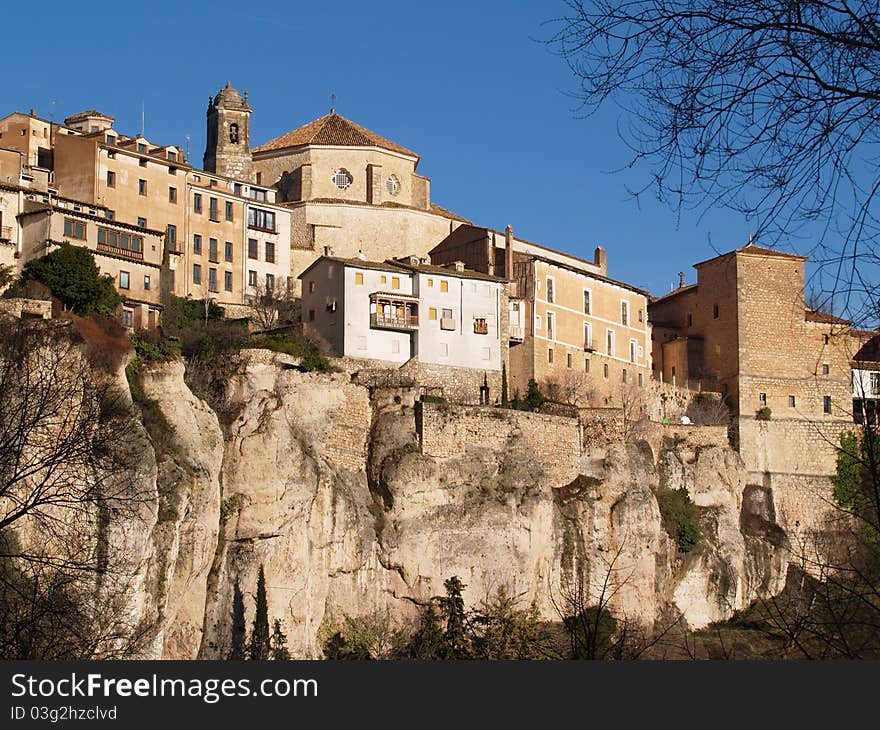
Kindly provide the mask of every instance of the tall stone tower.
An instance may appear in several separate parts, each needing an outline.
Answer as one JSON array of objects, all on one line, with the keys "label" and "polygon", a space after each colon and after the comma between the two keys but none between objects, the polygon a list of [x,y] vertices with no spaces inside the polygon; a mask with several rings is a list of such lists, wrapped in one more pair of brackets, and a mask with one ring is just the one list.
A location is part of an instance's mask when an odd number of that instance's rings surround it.
[{"label": "tall stone tower", "polygon": [[246,180],[252,180],[252,160],[249,142],[249,120],[252,110],[249,106],[246,91],[244,97],[228,83],[209,102],[207,112],[207,143],[203,161],[205,170],[230,177]]}]

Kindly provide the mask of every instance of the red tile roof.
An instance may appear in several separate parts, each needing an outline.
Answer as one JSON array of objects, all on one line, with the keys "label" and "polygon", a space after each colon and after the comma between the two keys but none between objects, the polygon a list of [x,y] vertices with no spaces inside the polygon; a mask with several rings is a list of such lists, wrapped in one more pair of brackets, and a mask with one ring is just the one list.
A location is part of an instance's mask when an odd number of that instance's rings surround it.
[{"label": "red tile roof", "polygon": [[346,146],[375,146],[417,158],[417,154],[335,113],[331,113],[286,133],[254,148],[253,153],[277,150],[307,145]]},{"label": "red tile roof", "polygon": [[852,324],[849,320],[842,319],[827,313],[807,309],[805,312],[805,320],[814,322],[830,324]]}]

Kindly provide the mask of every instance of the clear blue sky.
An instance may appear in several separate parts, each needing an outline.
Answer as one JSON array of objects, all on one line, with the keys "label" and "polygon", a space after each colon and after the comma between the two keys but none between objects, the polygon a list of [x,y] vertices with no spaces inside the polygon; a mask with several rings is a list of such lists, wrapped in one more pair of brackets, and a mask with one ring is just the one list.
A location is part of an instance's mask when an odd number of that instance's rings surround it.
[{"label": "clear blue sky", "polygon": [[228,81],[242,91],[248,88],[253,109],[251,143],[258,144],[327,112],[332,91],[341,114],[421,154],[420,172],[432,178],[432,200],[480,224],[499,229],[510,223],[518,236],[588,258],[599,242],[607,248],[610,275],[662,295],[683,269],[691,283],[696,276],[690,264],[748,242],[749,224],[739,216],[719,211],[700,220],[696,213],[680,217],[648,196],[638,206],[626,192],[644,183],[647,170],[612,172],[627,163],[629,153],[617,137],[618,113],[612,108],[600,117],[578,118],[570,93],[576,86],[563,61],[535,39],[548,36],[543,22],[562,13],[561,1],[352,2],[345,0],[330,3],[195,1],[128,3],[103,6],[50,2],[33,11],[27,3],[12,3],[3,9],[7,25],[22,30],[7,35],[3,114],[35,108],[40,116],[58,119],[91,107],[117,117],[116,129],[133,134],[140,129],[143,101],[149,140],[183,145],[190,134],[190,160],[200,166],[204,147],[204,115],[208,97]]}]

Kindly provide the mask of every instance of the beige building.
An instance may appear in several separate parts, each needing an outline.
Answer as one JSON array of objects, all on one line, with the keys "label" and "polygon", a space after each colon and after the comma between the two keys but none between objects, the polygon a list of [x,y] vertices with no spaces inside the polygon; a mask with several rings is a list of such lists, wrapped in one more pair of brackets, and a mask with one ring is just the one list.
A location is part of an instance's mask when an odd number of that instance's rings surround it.
[{"label": "beige building", "polygon": [[409,253],[422,257],[435,245],[465,220],[433,203],[430,194],[430,180],[417,172],[419,157],[416,153],[380,136],[335,113],[324,116],[253,148],[253,172],[257,183],[278,188],[280,201],[291,213],[292,275],[297,276],[320,255],[331,252],[336,256],[354,258],[361,252],[369,259],[379,261]]},{"label": "beige building", "polygon": [[581,405],[619,405],[622,395],[631,387],[644,386],[651,372],[646,292],[608,277],[606,253],[598,246],[591,262],[516,238],[510,226],[505,233],[463,224],[430,251],[432,263],[444,265],[460,260],[468,268],[494,275],[502,275],[510,281],[508,319],[510,393],[524,393],[529,380],[533,378],[546,390],[561,387],[574,394]]},{"label": "beige building", "polygon": [[16,259],[20,269],[29,261],[45,255],[64,243],[81,246],[90,250],[101,273],[110,276],[125,300],[119,311],[120,319],[125,326],[135,328],[154,328],[158,323],[163,242],[163,232],[130,225],[107,216],[108,210],[100,206],[90,206],[79,201],[59,197],[47,192],[23,191],[23,208],[18,217],[20,232],[20,243]]},{"label": "beige building", "polygon": [[848,321],[806,309],[804,297],[804,257],[750,244],[696,265],[698,284],[682,287],[651,302],[649,310],[653,328],[653,358],[656,377],[683,385],[721,391],[734,416],[733,437],[750,471],[802,473],[831,473],[834,467],[834,449],[840,432],[852,424],[851,368],[852,346]]},{"label": "beige building", "polygon": [[[113,118],[93,111],[67,118],[66,124],[82,126],[74,135],[57,135],[54,153],[54,175],[57,186],[65,195],[106,209],[109,217],[144,230],[162,230],[168,255],[166,265],[168,290],[180,296],[209,297],[236,313],[253,296],[266,290],[286,290],[290,281],[290,212],[274,203],[275,191],[246,181],[193,169],[178,146],[154,144],[142,136],[128,137],[113,130]],[[215,110],[231,97],[227,89],[216,96]]]}]

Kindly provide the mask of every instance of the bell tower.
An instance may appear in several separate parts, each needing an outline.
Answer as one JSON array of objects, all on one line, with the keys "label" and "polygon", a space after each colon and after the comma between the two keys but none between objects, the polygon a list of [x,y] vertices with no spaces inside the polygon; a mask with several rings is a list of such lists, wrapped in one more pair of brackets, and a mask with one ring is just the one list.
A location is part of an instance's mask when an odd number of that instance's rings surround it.
[{"label": "bell tower", "polygon": [[249,121],[252,110],[249,106],[247,90],[242,98],[241,94],[228,83],[214,97],[210,97],[207,112],[207,138],[203,164],[206,171],[244,180],[252,180],[252,160],[249,142]]}]

